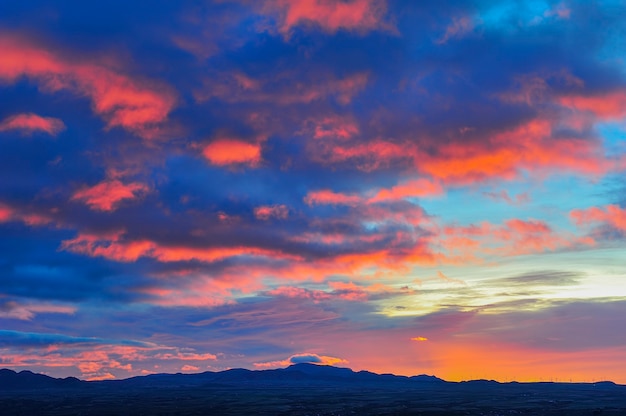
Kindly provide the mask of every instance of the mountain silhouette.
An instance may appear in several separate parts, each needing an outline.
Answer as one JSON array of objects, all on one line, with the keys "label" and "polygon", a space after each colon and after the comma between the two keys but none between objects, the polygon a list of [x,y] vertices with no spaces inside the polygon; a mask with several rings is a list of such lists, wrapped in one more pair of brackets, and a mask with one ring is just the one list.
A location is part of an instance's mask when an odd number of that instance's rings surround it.
[{"label": "mountain silhouette", "polygon": [[116,387],[199,386],[212,384],[225,385],[258,385],[262,386],[277,385],[297,386],[324,385],[334,386],[339,385],[370,385],[374,384],[389,385],[424,383],[445,383],[445,381],[433,376],[422,375],[410,377],[387,374],[378,374],[366,371],[355,372],[349,368],[345,368],[305,363],[298,363],[282,369],[254,370],[240,369],[232,369],[219,372],[207,372],[192,374],[155,374],[119,380],[96,381],[86,382],[73,377],[61,379],[25,371],[17,372],[6,369],[0,370],[0,389],[8,390],[15,389],[68,388],[85,385],[118,386]]},{"label": "mountain silhouette", "polygon": [[77,387],[84,383],[84,382],[74,377],[60,378],[55,378],[45,375],[31,372],[26,370],[24,371],[17,372],[7,369],[0,369],[0,389],[6,390],[21,389],[30,389],[63,388]]},{"label": "mountain silhouette", "polygon": [[207,415],[234,416],[253,415],[270,416],[345,415],[448,416],[512,414],[531,414],[535,416],[589,415],[620,416],[626,414],[626,387],[610,382],[586,383],[501,383],[490,380],[478,380],[463,382],[448,382],[433,376],[423,375],[408,377],[305,363],[297,363],[286,368],[261,370],[234,369],[193,374],[155,374],[119,380],[83,381],[73,377],[55,378],[27,371],[0,370],[0,416],[35,415],[41,416],[135,414],[166,415]]}]

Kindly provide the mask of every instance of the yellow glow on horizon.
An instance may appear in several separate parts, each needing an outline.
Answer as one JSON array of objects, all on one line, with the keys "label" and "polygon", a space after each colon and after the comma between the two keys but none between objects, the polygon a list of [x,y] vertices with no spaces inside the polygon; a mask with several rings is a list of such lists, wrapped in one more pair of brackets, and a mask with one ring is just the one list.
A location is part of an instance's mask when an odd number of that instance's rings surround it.
[{"label": "yellow glow on horizon", "polygon": [[413,341],[421,342],[428,341],[428,338],[420,336],[416,337],[411,338],[412,342]]}]

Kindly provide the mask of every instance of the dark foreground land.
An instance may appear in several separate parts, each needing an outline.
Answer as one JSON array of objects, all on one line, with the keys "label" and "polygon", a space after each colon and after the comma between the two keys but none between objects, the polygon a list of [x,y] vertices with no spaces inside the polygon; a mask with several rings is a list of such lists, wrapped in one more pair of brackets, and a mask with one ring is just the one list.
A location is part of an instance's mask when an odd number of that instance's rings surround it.
[{"label": "dark foreground land", "polygon": [[254,371],[238,370],[190,375],[156,375],[119,381],[97,382],[83,382],[76,379],[55,379],[26,372],[16,373],[0,369],[0,415],[274,415],[420,415],[424,416],[463,415],[568,415],[626,415],[626,387],[608,383],[579,384],[563,383],[500,383],[485,381],[450,383],[429,376],[421,376],[409,378],[360,372],[356,374],[350,370],[299,364],[283,370]]}]

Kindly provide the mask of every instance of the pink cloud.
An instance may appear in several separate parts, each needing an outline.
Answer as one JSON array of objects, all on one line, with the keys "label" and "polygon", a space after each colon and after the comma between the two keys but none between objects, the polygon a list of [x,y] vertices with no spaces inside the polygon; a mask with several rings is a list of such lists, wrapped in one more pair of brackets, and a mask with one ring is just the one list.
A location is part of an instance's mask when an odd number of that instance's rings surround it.
[{"label": "pink cloud", "polygon": [[626,91],[612,91],[605,94],[591,95],[571,95],[560,97],[559,101],[561,105],[577,111],[590,113],[602,119],[622,119],[626,114]]},{"label": "pink cloud", "polygon": [[0,131],[6,131],[15,130],[19,131],[24,135],[32,135],[33,133],[38,131],[46,133],[52,136],[55,136],[65,129],[65,125],[61,120],[50,117],[44,117],[31,113],[24,113],[11,116],[0,122]]},{"label": "pink cloud", "polygon": [[32,212],[30,209],[24,207],[20,208],[11,207],[5,204],[0,203],[0,222],[19,221],[31,226],[38,226],[48,224],[52,221],[51,217],[41,213]]},{"label": "pink cloud", "polygon": [[0,34],[0,48],[3,52],[3,58],[0,62],[0,78],[6,82],[16,82],[21,77],[27,77],[38,82],[44,92],[54,92],[62,90],[68,90],[91,99],[94,112],[105,119],[108,127],[121,127],[145,138],[157,137],[161,124],[166,120],[176,101],[175,95],[169,89],[155,83],[132,78],[115,70],[109,65],[99,62],[87,62],[76,59],[70,59],[63,55],[52,50],[48,50],[29,41],[5,34]]},{"label": "pink cloud", "polygon": [[272,205],[270,206],[259,206],[254,209],[254,214],[257,219],[266,221],[272,218],[281,219],[286,219],[289,214],[289,210],[287,206],[283,205]]},{"label": "pink cloud", "polygon": [[209,353],[200,354],[193,352],[186,352],[178,350],[174,352],[163,353],[155,355],[155,358],[166,360],[171,360],[194,361],[199,361],[216,360],[217,356],[213,354]]},{"label": "pink cloud", "polygon": [[0,303],[0,317],[6,318],[10,318],[29,321],[33,319],[38,314],[47,313],[64,314],[68,314],[70,315],[75,313],[76,309],[75,307],[68,306],[49,303],[35,303],[29,302],[25,303],[21,303],[14,301],[9,301],[4,303]]},{"label": "pink cloud", "polygon": [[[133,374],[142,374],[151,373],[150,369],[161,367],[166,367],[173,372],[185,366],[200,367],[217,360],[217,356],[210,353],[200,353],[191,348],[184,348],[148,343],[142,343],[138,346],[111,344],[101,344],[102,340],[94,338],[92,343],[85,339],[79,343],[72,343],[65,345],[46,345],[39,348],[22,349],[6,347],[0,347],[0,352],[4,359],[3,365],[14,367],[23,367],[27,368],[40,367],[46,369],[57,368],[76,369],[81,372],[81,377],[87,380],[111,379],[121,377],[125,378]],[[160,363],[155,367],[154,362]]]},{"label": "pink cloud", "polygon": [[484,222],[478,225],[462,226],[451,225],[443,227],[440,237],[440,244],[448,251],[462,254],[469,261],[477,261],[479,257],[487,255],[513,256],[559,250],[572,247],[587,246],[594,243],[589,239],[554,230],[546,222],[532,219],[528,220],[510,219],[501,224],[492,224],[488,222]]},{"label": "pink cloud", "polygon": [[441,195],[444,191],[440,184],[436,182],[421,178],[419,179],[409,181],[396,185],[389,189],[383,189],[377,192],[373,197],[367,201],[371,203],[385,201],[390,201],[399,200],[407,198],[427,197]]},{"label": "pink cloud", "polygon": [[355,142],[347,143],[330,143],[318,142],[309,145],[312,156],[317,161],[323,164],[330,164],[344,162],[348,161],[354,163],[357,168],[367,172],[390,166],[392,163],[403,160],[412,160],[415,153],[413,147],[410,143],[400,144],[380,139],[376,139],[368,143]]},{"label": "pink cloud", "polygon": [[271,0],[269,4],[271,8],[278,10],[280,17],[280,25],[279,30],[284,34],[289,33],[292,28],[299,25],[314,25],[329,33],[334,33],[342,29],[364,33],[374,30],[384,28],[383,18],[386,11],[386,0]]},{"label": "pink cloud", "polygon": [[320,365],[344,365],[349,364],[347,360],[341,358],[316,354],[314,353],[303,353],[299,354],[295,354],[284,360],[254,363],[254,366],[258,368],[266,368],[285,367],[293,364],[302,363],[312,363]]},{"label": "pink cloud", "polygon": [[331,117],[326,117],[320,120],[316,120],[311,122],[313,124],[312,133],[313,138],[318,139],[348,139],[359,134],[360,131],[358,126],[354,120],[347,118],[333,116]]},{"label": "pink cloud", "polygon": [[621,231],[626,231],[626,210],[616,205],[609,205],[602,207],[593,207],[586,209],[578,209],[570,211],[570,218],[579,226],[602,223],[606,223],[612,227]]},{"label": "pink cloud", "polygon": [[0,222],[7,222],[11,220],[13,216],[13,211],[10,207],[0,204]]},{"label": "pink cloud", "polygon": [[355,205],[361,202],[362,200],[361,196],[335,192],[330,190],[320,190],[316,191],[309,191],[303,201],[309,205]]},{"label": "pink cloud", "polygon": [[261,144],[250,143],[235,139],[219,139],[212,142],[203,149],[203,154],[210,163],[218,166],[239,165],[247,165],[251,167],[255,167],[259,165],[262,159],[261,152]]},{"label": "pink cloud", "polygon": [[92,187],[84,188],[75,192],[71,199],[84,201],[91,209],[102,211],[114,211],[123,200],[137,199],[140,195],[149,191],[149,187],[143,183],[133,182],[128,184],[124,184],[118,180],[112,180],[108,179]]}]

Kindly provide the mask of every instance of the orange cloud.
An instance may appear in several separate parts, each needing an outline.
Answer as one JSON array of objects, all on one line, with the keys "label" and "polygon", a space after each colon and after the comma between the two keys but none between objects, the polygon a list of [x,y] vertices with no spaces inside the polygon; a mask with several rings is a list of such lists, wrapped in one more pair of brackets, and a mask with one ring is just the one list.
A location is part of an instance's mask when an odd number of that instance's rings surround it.
[{"label": "orange cloud", "polygon": [[570,215],[571,219],[579,226],[587,225],[597,223],[605,223],[621,231],[626,231],[626,210],[614,204],[603,207],[593,207],[586,209],[571,210]]},{"label": "orange cloud", "polygon": [[377,192],[373,197],[367,201],[371,203],[392,200],[399,200],[407,198],[426,197],[440,195],[443,193],[443,189],[439,183],[425,179],[417,179],[394,186],[390,189],[383,189]]},{"label": "orange cloud", "polygon": [[282,33],[288,33],[293,27],[303,24],[309,24],[318,26],[327,32],[332,33],[342,29],[360,32],[366,32],[383,27],[383,18],[386,11],[386,0],[380,0],[272,0],[269,4],[273,9],[278,9],[281,15],[281,25],[279,29]]},{"label": "orange cloud", "polygon": [[140,193],[144,193],[149,191],[148,185],[136,182],[124,184],[118,180],[106,180],[92,187],[84,188],[74,193],[71,199],[84,201],[91,209],[102,211],[114,211],[122,200],[136,199]]},{"label": "orange cloud", "polygon": [[423,342],[428,341],[428,338],[420,336],[416,337],[411,338],[412,341]]},{"label": "orange cloud", "polygon": [[358,168],[365,171],[371,171],[394,165],[414,166],[419,172],[442,184],[466,184],[493,178],[504,179],[515,179],[523,172],[546,172],[552,170],[561,169],[593,175],[601,175],[618,166],[606,158],[600,142],[596,140],[575,138],[562,138],[556,139],[552,137],[552,122],[548,120],[536,119],[509,130],[486,136],[479,140],[467,140],[447,142],[438,145],[436,152],[424,150],[424,146],[419,146],[413,141],[395,142],[379,139],[367,143],[357,142],[333,142],[315,141],[309,144],[314,160],[324,164],[351,162]]},{"label": "orange cloud", "polygon": [[30,135],[38,131],[44,132],[52,136],[55,136],[65,129],[65,125],[60,119],[49,117],[44,117],[31,113],[25,113],[23,114],[18,114],[7,118],[0,123],[0,132],[3,131],[18,130],[24,135]]},{"label": "orange cloud", "polygon": [[234,139],[219,139],[204,147],[203,154],[210,163],[218,166],[237,165],[247,165],[253,167],[258,166],[262,160],[261,153],[261,144],[250,143]]},{"label": "orange cloud", "polygon": [[320,190],[316,191],[312,191],[308,192],[303,201],[309,205],[355,205],[361,202],[362,198],[358,195],[354,195],[339,193],[329,190]]},{"label": "orange cloud", "polygon": [[162,262],[173,262],[194,260],[209,263],[232,257],[243,256],[254,256],[288,260],[298,260],[299,257],[283,253],[277,250],[267,249],[256,247],[237,246],[231,247],[212,247],[198,248],[162,245],[148,240],[125,240],[123,232],[102,235],[79,234],[76,238],[62,241],[61,249],[94,257],[101,257],[122,262],[132,262],[141,257],[150,257]]},{"label": "orange cloud", "polygon": [[121,127],[145,138],[155,137],[159,130],[159,125],[165,121],[176,101],[175,96],[170,90],[146,81],[142,81],[120,74],[108,65],[96,62],[85,62],[70,59],[54,51],[43,48],[23,39],[0,33],[0,48],[4,52],[0,64],[0,79],[6,82],[15,82],[21,77],[27,77],[38,82],[43,91],[50,92],[69,90],[92,99],[93,111],[105,119],[109,128]]},{"label": "orange cloud", "polygon": [[598,142],[574,138],[555,140],[551,138],[552,129],[550,122],[543,120],[535,120],[509,131],[499,133],[480,143],[462,142],[441,146],[437,156],[422,154],[415,159],[416,167],[436,178],[449,182],[463,183],[495,177],[505,179],[514,179],[521,170],[533,170],[562,168],[574,171],[597,175],[605,172],[608,167]]},{"label": "orange cloud", "polygon": [[272,218],[282,219],[286,219],[289,214],[289,209],[284,205],[273,205],[271,206],[259,206],[254,209],[254,214],[257,219],[264,220],[268,220]]}]

